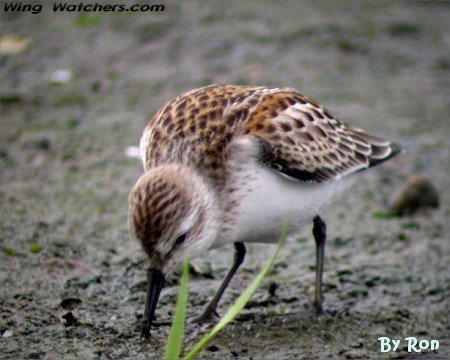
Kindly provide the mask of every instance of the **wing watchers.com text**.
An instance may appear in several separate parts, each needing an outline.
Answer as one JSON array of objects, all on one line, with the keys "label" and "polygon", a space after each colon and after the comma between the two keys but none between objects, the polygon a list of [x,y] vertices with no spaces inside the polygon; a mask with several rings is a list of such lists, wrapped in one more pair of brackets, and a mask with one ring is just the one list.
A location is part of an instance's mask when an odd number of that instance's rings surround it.
[{"label": "wing watchers.com text", "polygon": [[163,12],[165,8],[164,4],[137,4],[128,6],[123,4],[114,4],[86,3],[54,2],[50,5],[49,3],[43,4],[36,3],[32,4],[23,3],[18,1],[11,1],[3,3],[3,12],[21,12],[25,13],[38,14],[45,8],[51,7],[54,12]]}]

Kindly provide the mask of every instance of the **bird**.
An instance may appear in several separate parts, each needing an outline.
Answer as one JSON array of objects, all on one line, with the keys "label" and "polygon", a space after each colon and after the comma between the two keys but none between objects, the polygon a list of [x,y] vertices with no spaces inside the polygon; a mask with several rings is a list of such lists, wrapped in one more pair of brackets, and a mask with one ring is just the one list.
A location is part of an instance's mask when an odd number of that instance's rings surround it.
[{"label": "bird", "polygon": [[288,238],[294,237],[312,222],[316,251],[314,308],[317,313],[323,313],[322,283],[326,234],[326,224],[320,214],[336,197],[349,187],[361,172],[394,157],[403,150],[399,144],[371,135],[359,128],[340,121],[318,102],[291,88],[269,88],[261,86],[211,85],[186,92],[169,101],[152,116],[145,128],[139,145],[144,171],[131,190],[128,199],[128,222],[131,236],[140,243],[147,261],[147,294],[141,328],[141,336],[149,338],[158,300],[166,278],[183,260],[207,255],[208,250],[234,244],[233,264],[216,293],[196,321],[201,322],[216,319],[216,308],[227,286],[244,260],[246,252],[245,243],[273,243],[278,241],[279,234],[288,216],[290,220],[287,230]]}]

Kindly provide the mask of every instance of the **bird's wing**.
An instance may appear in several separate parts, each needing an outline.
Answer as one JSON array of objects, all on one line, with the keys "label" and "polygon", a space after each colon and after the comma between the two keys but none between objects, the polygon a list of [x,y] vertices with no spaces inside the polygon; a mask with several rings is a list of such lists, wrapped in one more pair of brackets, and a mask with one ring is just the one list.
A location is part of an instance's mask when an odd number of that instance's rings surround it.
[{"label": "bird's wing", "polygon": [[266,94],[260,99],[259,103],[246,119],[243,131],[244,135],[252,135],[260,141],[260,149],[259,160],[267,166],[273,168],[287,176],[301,180],[319,182],[341,177],[348,174],[368,168],[384,161],[397,154],[401,150],[399,146],[388,141],[369,135],[361,129],[347,125],[338,120],[316,101],[306,97],[291,89],[281,89]]}]

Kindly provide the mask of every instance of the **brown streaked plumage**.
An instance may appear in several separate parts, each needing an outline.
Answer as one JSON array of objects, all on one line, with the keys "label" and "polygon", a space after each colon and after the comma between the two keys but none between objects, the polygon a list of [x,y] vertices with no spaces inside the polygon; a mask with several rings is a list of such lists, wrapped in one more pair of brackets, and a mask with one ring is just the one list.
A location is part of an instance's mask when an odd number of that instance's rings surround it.
[{"label": "brown streaked plumage", "polygon": [[[200,237],[203,231],[210,229],[205,222],[205,213],[216,213],[215,203],[203,195],[209,191],[201,179],[176,164],[169,164],[154,168],[143,175],[132,189],[129,196],[129,211],[128,215],[130,229],[135,238],[139,239],[144,250],[148,254],[152,254],[149,258],[149,266],[165,268],[171,266],[174,259],[172,252],[174,245],[172,241],[185,232],[184,228],[189,228],[192,237]],[[183,246],[193,245],[189,249],[189,253],[195,253],[196,243],[187,242]]]},{"label": "brown streaked plumage", "polygon": [[[191,197],[184,188],[176,185],[179,177],[170,177],[171,172],[165,171],[160,177],[158,172],[147,172],[139,181],[145,182],[145,186],[135,186],[129,196],[129,213],[130,223],[137,238],[143,239],[142,244],[147,253],[151,253],[155,255],[160,250],[156,247],[162,243],[161,238],[169,238],[174,235],[166,230],[172,230],[178,227],[181,222],[187,215],[191,202]],[[175,197],[182,200],[178,203],[174,202]],[[163,234],[163,229],[167,231]]]},{"label": "brown streaked plumage", "polygon": [[398,152],[397,148],[389,142],[369,135],[359,128],[346,125],[337,119],[327,110],[316,101],[306,97],[293,89],[269,89],[261,87],[229,86],[211,86],[193,90],[179,96],[165,105],[149,122],[146,129],[150,129],[150,135],[144,149],[145,159],[144,168],[148,169],[160,164],[174,161],[194,165],[214,178],[215,182],[223,176],[223,164],[227,157],[226,147],[235,138],[245,135],[253,136],[261,142],[261,158],[265,164],[287,174],[302,180],[323,181],[366,168]]},{"label": "brown streaked plumage", "polygon": [[149,279],[160,279],[157,286],[150,287],[144,320],[143,335],[148,336],[155,305],[159,295],[161,280],[171,267],[185,256],[195,256],[210,248],[236,242],[236,261],[222,287],[205,312],[205,317],[211,316],[223,291],[245,255],[244,242],[274,242],[288,213],[295,220],[289,232],[292,236],[303,226],[314,219],[314,236],[317,244],[316,309],[321,310],[321,285],[325,236],[325,223],[318,217],[318,213],[346,182],[338,180],[382,162],[396,155],[400,150],[399,146],[368,134],[360,129],[343,123],[317,102],[290,88],[276,89],[232,85],[218,86],[213,85],[187,92],[166,103],[150,120],[142,137],[140,147],[145,173],[136,184],[129,196],[129,220],[132,233],[141,243],[149,259]]}]

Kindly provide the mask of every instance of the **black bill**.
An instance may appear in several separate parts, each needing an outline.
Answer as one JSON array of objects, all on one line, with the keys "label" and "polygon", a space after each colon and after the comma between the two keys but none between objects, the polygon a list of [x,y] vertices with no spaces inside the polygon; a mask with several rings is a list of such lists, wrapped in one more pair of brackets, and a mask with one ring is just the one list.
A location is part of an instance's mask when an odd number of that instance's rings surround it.
[{"label": "black bill", "polygon": [[150,335],[150,331],[157,303],[162,289],[164,285],[165,278],[163,274],[160,270],[156,269],[148,269],[147,272],[148,282],[147,295],[145,307],[144,316],[142,321],[142,325],[141,336],[145,338],[149,339]]}]

